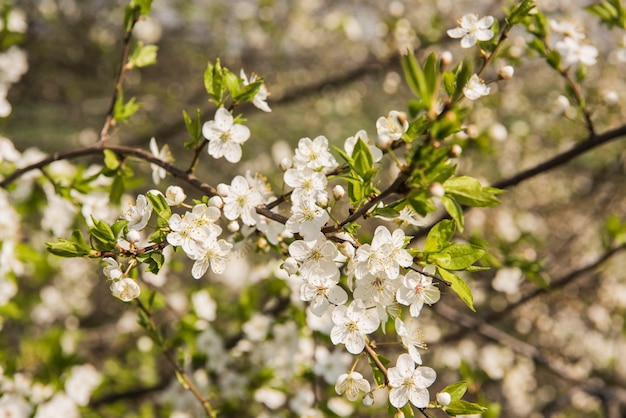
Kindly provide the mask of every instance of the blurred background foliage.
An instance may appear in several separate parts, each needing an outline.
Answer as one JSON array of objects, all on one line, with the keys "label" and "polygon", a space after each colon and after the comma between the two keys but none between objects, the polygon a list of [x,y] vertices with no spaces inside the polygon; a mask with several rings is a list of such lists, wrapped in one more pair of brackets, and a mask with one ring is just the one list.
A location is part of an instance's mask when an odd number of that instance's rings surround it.
[{"label": "blurred background foliage", "polygon": [[[438,386],[466,378],[473,398],[500,404],[503,417],[536,417],[623,416],[626,399],[626,323],[626,258],[622,250],[603,258],[611,248],[623,248],[626,205],[626,155],[623,138],[594,149],[565,164],[508,189],[499,207],[470,210],[463,239],[487,245],[491,269],[467,277],[476,301],[477,314],[471,313],[452,293],[420,317],[430,349],[424,356],[425,363],[439,371]],[[150,136],[171,147],[177,156],[187,138],[181,110],[193,114],[198,107],[206,121],[214,115],[201,80],[208,61],[219,57],[225,67],[263,75],[270,94],[271,114],[243,108],[253,136],[244,148],[244,162],[237,166],[205,158],[197,175],[214,186],[248,170],[277,174],[277,162],[301,137],[325,135],[337,146],[361,128],[373,133],[375,120],[392,109],[405,110],[410,93],[400,74],[399,52],[412,47],[420,60],[430,52],[452,51],[455,64],[468,54],[444,34],[462,14],[471,12],[503,19],[503,1],[258,0],[154,1],[151,17],[136,27],[136,38],[159,46],[158,65],[129,72],[124,93],[136,96],[143,106],[127,125],[121,125],[112,141],[148,148]],[[150,396],[166,388],[172,374],[134,323],[135,313],[111,297],[98,268],[91,261],[54,259],[41,254],[32,254],[31,274],[19,282],[18,304],[31,307],[32,332],[23,333],[24,317],[11,319],[6,310],[1,342],[6,345],[5,371],[26,370],[43,379],[54,381],[68,364],[80,358],[98,366],[108,380],[93,402],[84,416],[158,416]],[[29,29],[22,47],[28,52],[29,70],[8,94],[13,110],[11,117],[0,121],[0,131],[22,150],[33,146],[50,153],[95,143],[107,111],[119,62],[124,1],[22,0],[16,6],[27,12]],[[494,80],[502,64],[516,67],[513,80],[491,84],[491,95],[469,105],[472,113],[464,131],[451,139],[464,147],[459,170],[492,185],[564,151],[588,137],[582,116],[573,108],[559,109],[557,98],[565,93],[563,78],[525,47],[529,36],[517,27],[484,79]],[[582,85],[598,134],[621,125],[626,121],[623,31],[607,28],[582,9],[589,1],[539,0],[536,5],[551,19],[573,21],[601,53]],[[214,300],[233,300],[236,305],[219,307],[217,316],[239,317],[230,326],[250,320],[252,311],[286,290],[284,285],[260,281],[244,294],[236,294],[241,286],[211,286]],[[207,287],[207,278],[196,283],[174,264],[168,277],[169,299],[161,301],[164,321],[174,319],[182,341],[196,336],[185,306],[176,306],[176,292],[190,292]],[[234,281],[255,282],[263,273],[248,265]],[[134,168],[149,178],[149,164],[139,163]],[[236,403],[222,408],[235,414]],[[259,384],[268,380],[259,369]],[[64,309],[50,313],[56,302]],[[132,409],[120,401],[131,399]]]}]

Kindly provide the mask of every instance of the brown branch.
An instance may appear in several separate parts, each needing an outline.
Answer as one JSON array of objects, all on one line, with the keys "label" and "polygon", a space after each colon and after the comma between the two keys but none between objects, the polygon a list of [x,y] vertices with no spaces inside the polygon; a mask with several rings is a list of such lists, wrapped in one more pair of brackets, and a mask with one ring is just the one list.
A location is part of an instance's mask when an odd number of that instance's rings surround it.
[{"label": "brown branch", "polygon": [[216,189],[212,186],[199,180],[195,175],[187,172],[169,163],[164,161],[147,151],[137,148],[119,145],[111,145],[98,144],[84,148],[65,152],[58,152],[37,162],[16,170],[0,182],[0,188],[6,188],[24,174],[34,170],[41,169],[56,161],[67,160],[92,155],[97,155],[101,154],[108,149],[120,155],[129,156],[133,156],[159,166],[163,168],[170,173],[173,177],[181,179],[195,188],[209,196],[213,196],[217,195]]},{"label": "brown branch", "polygon": [[140,16],[134,16],[124,35],[120,67],[117,77],[109,108],[107,112],[105,122],[101,130],[99,141],[99,143],[104,143],[109,137],[110,128],[115,124],[114,115],[115,106],[118,99],[122,92],[125,73],[130,69],[127,63],[130,51],[130,41],[132,37],[132,31]]}]

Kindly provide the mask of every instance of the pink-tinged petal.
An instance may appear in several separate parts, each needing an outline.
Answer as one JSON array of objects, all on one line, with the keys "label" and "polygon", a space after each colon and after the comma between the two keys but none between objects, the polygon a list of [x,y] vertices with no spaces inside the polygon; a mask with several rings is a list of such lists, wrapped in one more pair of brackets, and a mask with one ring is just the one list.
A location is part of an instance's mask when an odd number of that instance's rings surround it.
[{"label": "pink-tinged petal", "polygon": [[408,387],[401,385],[403,386],[393,387],[389,394],[389,400],[392,405],[397,408],[402,408],[408,402],[409,398],[409,392]]}]

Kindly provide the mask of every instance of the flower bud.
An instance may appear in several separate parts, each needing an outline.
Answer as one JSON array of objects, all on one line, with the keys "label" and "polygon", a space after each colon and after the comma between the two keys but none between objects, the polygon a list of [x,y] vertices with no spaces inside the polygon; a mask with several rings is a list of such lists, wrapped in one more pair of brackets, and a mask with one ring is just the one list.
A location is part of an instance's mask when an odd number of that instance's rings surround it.
[{"label": "flower bud", "polygon": [[508,80],[512,78],[514,74],[514,69],[512,66],[509,65],[501,67],[498,73],[498,74],[500,78],[504,80]]},{"label": "flower bud", "polygon": [[603,99],[606,104],[610,106],[617,104],[619,100],[619,97],[616,91],[610,90],[611,91],[606,91],[603,95]]},{"label": "flower bud", "polygon": [[131,243],[137,243],[141,238],[139,231],[135,230],[129,230],[126,234],[125,236],[128,242],[129,241]]},{"label": "flower bud", "polygon": [[339,200],[343,198],[345,195],[345,189],[340,185],[336,185],[333,189],[333,196],[335,200]]},{"label": "flower bud", "polygon": [[212,196],[208,201],[208,206],[213,207],[219,208],[221,209],[222,208],[224,203],[223,202],[222,198],[219,196]]},{"label": "flower bud", "polygon": [[479,131],[477,126],[473,124],[470,124],[465,127],[465,132],[469,138],[477,138],[479,134]]},{"label": "flower bud", "polygon": [[401,409],[397,409],[394,415],[392,416],[395,418],[405,418],[405,415]]},{"label": "flower bud", "polygon": [[370,406],[374,404],[374,399],[371,393],[369,393],[365,395],[362,401],[365,406]]},{"label": "flower bud", "polygon": [[166,189],[165,198],[167,203],[171,206],[176,206],[180,204],[185,200],[186,196],[182,188],[178,186],[170,186]]},{"label": "flower bud", "polygon": [[458,158],[462,153],[462,148],[460,145],[456,144],[454,144],[451,148],[449,152],[449,157],[452,158]]},{"label": "flower bud", "polygon": [[441,53],[440,58],[440,62],[442,67],[444,68],[448,66],[452,63],[453,57],[452,53],[449,51],[445,51]]},{"label": "flower bud", "polygon": [[435,183],[432,183],[429,189],[430,194],[434,197],[441,197],[445,195],[445,191],[444,186],[437,182],[433,182]]},{"label": "flower bud", "polygon": [[451,396],[449,393],[445,392],[438,392],[436,396],[437,401],[440,405],[444,406],[448,406],[450,404],[451,400]]},{"label": "flower bud", "polygon": [[355,254],[355,250],[353,245],[349,242],[345,241],[344,242],[340,244],[338,250],[339,248],[340,253],[349,259],[353,258]]},{"label": "flower bud", "polygon": [[328,206],[328,195],[325,191],[324,193],[318,193],[316,197],[316,202],[320,207],[325,208]]},{"label": "flower bud", "polygon": [[217,187],[217,192],[220,196],[225,197],[227,197],[229,193],[229,186],[223,183],[219,183]]},{"label": "flower bud", "polygon": [[239,223],[236,221],[232,221],[227,225],[227,229],[231,232],[233,233],[239,231],[240,227]]},{"label": "flower bud", "polygon": [[290,275],[296,274],[298,270],[298,265],[296,260],[292,257],[287,257],[281,267]]},{"label": "flower bud", "polygon": [[290,168],[291,168],[293,164],[292,160],[288,157],[285,157],[281,159],[280,164],[279,164],[282,171],[286,171]]}]

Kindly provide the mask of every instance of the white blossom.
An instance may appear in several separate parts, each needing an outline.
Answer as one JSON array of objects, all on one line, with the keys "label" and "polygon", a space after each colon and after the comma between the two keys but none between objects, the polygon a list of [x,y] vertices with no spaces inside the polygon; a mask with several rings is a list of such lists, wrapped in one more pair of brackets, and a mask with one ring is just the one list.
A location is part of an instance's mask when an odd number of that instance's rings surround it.
[{"label": "white blossom", "polygon": [[408,318],[406,321],[402,321],[400,317],[396,317],[395,324],[396,332],[401,339],[404,346],[408,349],[408,353],[416,364],[421,365],[422,363],[421,355],[417,349],[427,349],[426,345],[423,340],[423,334],[416,319],[412,317]]},{"label": "white blossom", "polygon": [[[271,109],[267,103],[267,99],[269,95],[269,93],[265,84],[266,83],[262,83],[252,102],[254,106],[261,110],[265,112],[271,112]],[[243,85],[247,85],[256,81],[258,77],[256,74],[252,73],[249,79],[246,75],[243,69],[240,72],[240,76],[243,81]]]},{"label": "white blossom", "polygon": [[409,400],[416,408],[424,408],[428,406],[430,398],[427,388],[433,384],[436,379],[436,373],[431,367],[421,367],[415,368],[415,363],[409,354],[400,354],[395,367],[388,368],[388,378],[391,389],[389,393],[389,400],[392,405],[397,408],[402,408]]},{"label": "white blossom", "polygon": [[199,251],[190,256],[195,262],[192,268],[192,276],[196,279],[198,279],[204,275],[210,266],[212,271],[217,274],[221,274],[224,272],[226,260],[233,246],[231,243],[229,243],[222,239],[218,240],[212,237],[209,238],[209,239],[201,243]]},{"label": "white blossom", "polygon": [[84,406],[88,405],[91,394],[95,388],[99,385],[102,379],[101,375],[92,364],[86,364],[85,365],[75,366],[71,369],[71,373],[65,384],[65,392],[80,406]]},{"label": "white blossom", "polygon": [[122,279],[112,282],[110,286],[110,289],[113,295],[114,296],[125,302],[129,302],[134,299],[138,297],[140,293],[140,288],[138,284],[132,279],[128,278],[122,278]]},{"label": "white blossom", "polygon": [[339,270],[334,261],[339,254],[338,250],[332,242],[326,239],[324,235],[319,233],[316,239],[310,241],[296,240],[289,245],[289,254],[300,263],[300,273],[305,281],[315,276],[329,277],[336,281],[339,279]]},{"label": "white blossom", "polygon": [[300,296],[302,301],[310,302],[310,309],[312,313],[318,316],[322,316],[331,304],[336,305],[341,305],[349,299],[347,294],[334,278],[326,276],[315,275],[301,285]]},{"label": "white blossom", "polygon": [[344,143],[344,149],[349,156],[352,156],[356,144],[359,138],[367,145],[372,155],[373,162],[378,162],[383,158],[383,153],[381,149],[370,143],[370,140],[365,130],[359,130],[355,135],[346,139]]},{"label": "white blossom", "polygon": [[483,96],[489,95],[490,91],[490,87],[486,86],[483,80],[479,78],[477,74],[473,74],[467,82],[463,88],[463,92],[466,98],[470,100],[476,100]]},{"label": "white blossom", "polygon": [[392,142],[400,139],[404,133],[408,130],[409,124],[405,113],[394,110],[389,112],[388,117],[379,117],[376,122],[376,127],[379,140],[377,141],[382,148],[387,148]]},{"label": "white blossom", "polygon": [[146,227],[151,215],[152,211],[152,207],[145,196],[140,194],[137,198],[135,205],[130,205],[126,212],[124,212],[123,216],[128,222],[128,229],[141,230]]},{"label": "white blossom", "polygon": [[292,233],[301,235],[305,241],[310,241],[316,239],[322,228],[329,219],[329,215],[327,211],[319,206],[313,201],[304,201],[292,206],[292,214],[286,223],[286,230]]},{"label": "white blossom", "polygon": [[558,51],[562,58],[565,66],[575,65],[579,63],[589,66],[596,64],[596,59],[598,55],[598,49],[590,45],[583,44],[572,38],[566,36],[563,40],[556,43],[554,48]]},{"label": "white blossom", "polygon": [[348,307],[344,305],[337,306],[332,313],[332,320],[335,325],[332,329],[330,335],[332,343],[336,345],[343,343],[346,347],[347,351],[353,354],[357,354],[363,351],[366,343],[365,335],[373,332],[379,327],[379,319],[376,311],[367,309],[361,300],[358,299],[353,301]]},{"label": "white blossom", "polygon": [[234,123],[234,119],[231,113],[221,106],[216,112],[214,120],[206,122],[203,126],[202,131],[203,135],[209,142],[208,153],[216,159],[223,157],[228,161],[232,163],[236,163],[240,161],[242,156],[241,144],[247,141],[250,135],[249,129],[243,125]]},{"label": "white blossom", "polygon": [[246,179],[242,176],[236,176],[233,180],[226,196],[223,197],[224,205],[223,210],[225,217],[229,220],[234,220],[241,218],[244,224],[251,226],[255,225],[256,221],[252,214],[255,210],[255,207],[262,204],[263,199],[261,194],[252,188]]},{"label": "white blossom", "polygon": [[303,168],[308,167],[316,171],[319,171],[326,174],[335,169],[338,165],[337,161],[329,151],[329,146],[328,139],[323,136],[319,136],[312,140],[308,137],[302,138],[298,141],[298,146],[295,151],[295,155],[293,159],[294,166],[297,168]]},{"label": "white blossom", "polygon": [[472,13],[462,16],[457,22],[459,26],[456,28],[448,30],[447,33],[451,38],[461,38],[461,48],[469,48],[476,44],[479,41],[486,41],[491,39],[494,35],[493,31],[489,28],[494,24],[494,18],[490,16],[483,17],[479,19],[478,15]]},{"label": "white blossom", "polygon": [[[174,159],[168,145],[164,145],[160,151],[159,149],[155,137],[152,137],[149,146],[152,154],[157,158],[167,163],[173,163]],[[159,184],[160,180],[165,178],[167,174],[167,170],[157,164],[151,163],[152,175],[153,182],[156,184]]]},{"label": "white blossom", "polygon": [[337,394],[341,395],[345,394],[346,398],[351,401],[357,400],[361,394],[364,394],[370,392],[371,388],[369,381],[364,378],[362,374],[354,371],[342,374],[338,378],[335,385],[335,390]]},{"label": "white blossom", "polygon": [[410,306],[410,314],[414,317],[418,317],[424,304],[432,305],[440,299],[440,291],[432,282],[432,278],[423,274],[414,271],[410,271],[403,277],[402,286],[398,288],[396,295],[397,301],[404,305]]}]

